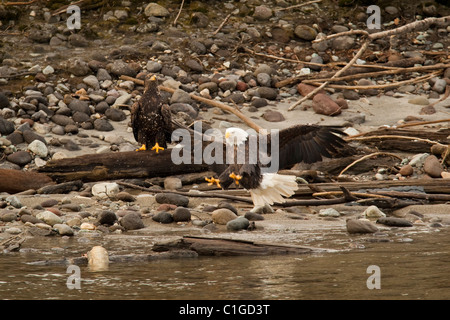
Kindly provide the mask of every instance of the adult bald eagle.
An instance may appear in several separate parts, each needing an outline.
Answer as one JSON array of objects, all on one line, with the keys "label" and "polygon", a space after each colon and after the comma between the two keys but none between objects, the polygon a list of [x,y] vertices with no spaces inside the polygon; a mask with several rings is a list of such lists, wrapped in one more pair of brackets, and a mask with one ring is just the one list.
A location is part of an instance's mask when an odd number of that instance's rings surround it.
[{"label": "adult bald eagle", "polygon": [[144,85],[144,92],[140,100],[134,103],[131,109],[131,122],[135,140],[143,145],[138,150],[145,150],[151,146],[151,150],[155,150],[156,153],[167,148],[167,142],[171,142],[171,136],[173,129],[171,119],[171,113],[167,105],[163,105],[158,87],[156,75],[149,75],[145,78]]},{"label": "adult bald eagle", "polygon": [[[277,154],[271,153],[272,161],[278,160],[278,167],[275,172],[262,172],[263,167],[259,155],[256,161],[250,161],[251,157],[255,152],[248,140],[255,139],[259,142],[261,138],[260,134],[256,136],[249,135],[245,130],[238,128],[228,128],[225,135],[226,145],[228,145],[227,154],[232,161],[224,172],[218,178],[205,179],[211,184],[215,183],[226,190],[234,181],[237,185],[241,185],[249,191],[255,207],[261,207],[267,204],[271,205],[276,202],[281,203],[285,201],[284,197],[291,197],[298,188],[295,175],[282,175],[275,173],[279,169],[284,169],[301,162],[310,163],[321,161],[323,157],[331,157],[339,152],[347,144],[340,136],[342,132],[336,128],[314,125],[296,125],[279,131],[277,139],[272,134],[267,135],[267,147],[264,152],[272,150],[272,143],[278,143],[278,149]],[[245,160],[239,159],[239,152],[245,153]],[[261,153],[261,146],[258,144],[257,152]]]}]

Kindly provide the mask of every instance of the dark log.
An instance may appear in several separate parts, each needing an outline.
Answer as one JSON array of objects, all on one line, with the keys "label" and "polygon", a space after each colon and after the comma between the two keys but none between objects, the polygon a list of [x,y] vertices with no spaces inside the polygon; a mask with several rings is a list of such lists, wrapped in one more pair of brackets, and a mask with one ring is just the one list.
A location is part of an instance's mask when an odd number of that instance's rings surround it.
[{"label": "dark log", "polygon": [[17,170],[9,169],[0,169],[0,192],[6,192],[11,194],[25,191],[31,189],[37,189],[54,184],[54,181],[48,176],[46,174],[28,171]]},{"label": "dark log", "polygon": [[333,250],[299,246],[280,244],[272,244],[249,241],[220,238],[213,238],[187,236],[174,241],[163,243],[158,243],[153,246],[153,250],[159,252],[167,251],[176,249],[189,250],[195,251],[200,256],[240,256],[249,255],[253,256],[272,255],[295,254],[299,254],[325,252],[330,252]]},{"label": "dark log", "polygon": [[195,164],[192,155],[191,163],[175,165],[171,158],[171,149],[167,149],[157,154],[153,151],[129,152],[120,152],[101,154],[90,154],[77,157],[49,161],[46,166],[39,168],[38,171],[46,174],[58,182],[67,181],[80,180],[86,182],[101,181],[128,178],[145,178],[160,177],[208,171],[222,172],[223,167],[219,165]]}]

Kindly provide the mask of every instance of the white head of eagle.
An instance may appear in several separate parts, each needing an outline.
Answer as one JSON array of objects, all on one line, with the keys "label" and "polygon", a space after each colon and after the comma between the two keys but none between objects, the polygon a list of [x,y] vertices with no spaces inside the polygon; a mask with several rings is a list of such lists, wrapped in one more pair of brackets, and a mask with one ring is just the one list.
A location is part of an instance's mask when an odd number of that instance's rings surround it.
[{"label": "white head of eagle", "polygon": [[227,144],[231,146],[236,145],[238,146],[246,142],[249,134],[244,130],[239,128],[228,128],[225,133],[225,137],[226,143]]}]

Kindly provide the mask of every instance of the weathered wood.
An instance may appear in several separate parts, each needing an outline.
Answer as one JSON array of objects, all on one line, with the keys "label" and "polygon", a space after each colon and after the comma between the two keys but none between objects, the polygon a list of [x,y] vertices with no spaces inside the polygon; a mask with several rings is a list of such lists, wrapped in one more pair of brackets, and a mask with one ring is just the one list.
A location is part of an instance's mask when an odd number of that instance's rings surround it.
[{"label": "weathered wood", "polygon": [[17,170],[9,169],[0,169],[0,192],[6,192],[11,194],[25,191],[31,189],[37,189],[54,184],[54,181],[48,176],[46,174],[28,171]]},{"label": "weathered wood", "polygon": [[[317,185],[324,191],[340,191],[341,187],[345,187],[348,191],[367,190],[376,190],[385,188],[408,187],[418,187],[423,188],[423,192],[427,193],[444,194],[450,194],[450,179],[434,178],[436,179],[415,179],[401,180],[371,181],[345,182],[321,183]],[[306,185],[299,185],[299,190],[298,188],[295,195],[302,196],[306,196],[310,197],[314,192]],[[370,192],[374,194],[374,191]]]},{"label": "weathered wood", "polygon": [[158,243],[153,246],[153,250],[159,252],[167,251],[176,249],[189,250],[195,251],[200,256],[240,256],[249,255],[253,256],[272,255],[299,254],[325,252],[330,252],[334,250],[300,246],[280,244],[270,244],[266,243],[240,240],[220,238],[196,237],[190,236],[186,236],[174,241],[163,243]]},{"label": "weathered wood", "polygon": [[67,181],[80,180],[85,182],[90,181],[100,181],[127,178],[143,178],[160,177],[190,173],[208,171],[220,171],[219,165],[194,164],[193,156],[191,159],[191,164],[184,164],[174,165],[171,156],[171,149],[157,153],[149,151],[135,152],[137,151],[125,152],[120,152],[101,154],[90,154],[77,157],[49,161],[46,166],[39,168],[38,171],[46,174],[57,181]]}]

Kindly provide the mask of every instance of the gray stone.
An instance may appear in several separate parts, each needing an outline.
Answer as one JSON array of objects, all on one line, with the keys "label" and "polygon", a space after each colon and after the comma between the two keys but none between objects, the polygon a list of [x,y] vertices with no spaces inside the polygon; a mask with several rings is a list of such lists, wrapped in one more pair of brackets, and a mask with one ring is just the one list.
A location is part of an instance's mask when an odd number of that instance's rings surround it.
[{"label": "gray stone", "polygon": [[67,61],[66,66],[66,70],[76,76],[84,76],[91,73],[91,70],[87,62],[79,58],[72,58]]},{"label": "gray stone", "polygon": [[120,224],[127,230],[134,230],[144,228],[145,226],[143,222],[139,213],[135,213],[133,212],[128,214],[127,214],[120,220]]},{"label": "gray stone", "polygon": [[73,229],[69,226],[65,224],[54,224],[53,227],[53,229],[57,231],[59,235],[64,236],[73,236],[74,234],[74,233]]},{"label": "gray stone", "polygon": [[332,208],[327,208],[325,209],[321,209],[319,212],[319,216],[324,217],[340,217],[340,214],[336,209]]},{"label": "gray stone", "polygon": [[436,92],[440,94],[444,93],[446,88],[447,83],[445,79],[437,79],[434,84],[432,89]]},{"label": "gray stone", "polygon": [[275,72],[273,68],[266,64],[260,64],[256,69],[253,74],[256,76],[260,73],[265,73],[271,75],[275,73]]},{"label": "gray stone", "polygon": [[244,217],[250,221],[257,221],[264,220],[264,216],[258,213],[253,212],[249,211],[250,212],[245,213]]},{"label": "gray stone", "polygon": [[191,220],[191,213],[189,209],[182,207],[177,207],[174,211],[172,215],[175,222],[187,222]]},{"label": "gray stone", "polygon": [[121,192],[120,192],[115,195],[115,199],[121,201],[128,202],[132,202],[136,201],[136,198],[128,192],[123,191]]},{"label": "gray stone", "polygon": [[105,111],[105,116],[109,119],[113,121],[122,121],[126,119],[127,117],[125,113],[125,112],[120,109],[116,108],[110,108]]},{"label": "gray stone", "polygon": [[114,60],[113,62],[108,64],[107,67],[108,72],[109,72],[117,76],[126,75],[126,76],[135,77],[137,73],[134,69],[129,66],[129,64],[119,59],[118,60]]},{"label": "gray stone", "polygon": [[348,50],[352,48],[354,46],[355,42],[354,38],[350,36],[340,36],[342,37],[338,37],[331,40],[331,45],[334,50]]},{"label": "gray stone", "polygon": [[259,84],[260,85],[266,87],[270,87],[271,85],[271,76],[269,74],[263,73],[259,73],[257,76],[257,80]]},{"label": "gray stone", "polygon": [[159,62],[155,61],[148,61],[146,67],[147,71],[151,72],[152,73],[156,73],[162,70],[162,66]]},{"label": "gray stone", "polygon": [[32,161],[32,157],[29,152],[25,151],[18,151],[8,155],[6,159],[10,162],[11,162],[20,166],[23,166],[31,162]]},{"label": "gray stone", "polygon": [[274,100],[277,98],[278,94],[277,90],[275,88],[265,87],[259,87],[257,91],[259,96],[262,98],[264,98],[270,100]]},{"label": "gray stone", "polygon": [[17,218],[17,216],[16,212],[10,211],[12,210],[8,210],[0,213],[0,221],[5,222],[11,222],[16,220]]},{"label": "gray stone", "polygon": [[[84,112],[76,111],[73,115],[71,119],[77,123],[82,123],[90,120],[90,116]],[[74,126],[77,128],[74,124],[70,123],[69,123],[64,126]]]},{"label": "gray stone", "polygon": [[14,123],[5,119],[2,117],[0,117],[0,131],[1,135],[8,135],[14,132],[15,126],[14,128]]},{"label": "gray stone", "polygon": [[165,224],[172,223],[174,220],[172,214],[169,214],[171,213],[165,211],[161,211],[152,217],[152,221],[153,220],[157,222]]},{"label": "gray stone", "polygon": [[176,89],[171,98],[170,101],[171,104],[178,103],[192,103],[193,101],[189,94],[183,90],[181,89]]},{"label": "gray stone", "polygon": [[98,215],[98,219],[97,221],[99,224],[112,225],[118,220],[117,217],[117,215],[113,212],[108,210],[104,210]]},{"label": "gray stone", "polygon": [[188,67],[191,71],[198,72],[203,72],[204,70],[203,66],[196,60],[192,59],[187,59],[185,63],[186,67]]},{"label": "gray stone", "polygon": [[253,17],[258,20],[267,20],[271,18],[273,14],[272,10],[268,7],[264,5],[259,5],[261,6],[256,6],[254,12]]},{"label": "gray stone", "polygon": [[105,132],[114,130],[114,127],[110,124],[108,120],[104,119],[96,119],[94,122],[94,128],[99,131],[105,131]]},{"label": "gray stone", "polygon": [[417,96],[417,97],[412,98],[408,100],[408,103],[418,105],[428,105],[430,104],[429,100],[425,97],[421,96]]},{"label": "gray stone", "polygon": [[90,75],[84,78],[83,77],[83,82],[89,86],[95,89],[99,89],[100,86],[99,81],[96,76],[92,75]]},{"label": "gray stone", "polygon": [[8,99],[4,93],[0,92],[0,109],[2,109],[6,107],[9,107],[10,105],[9,99]]},{"label": "gray stone", "polygon": [[189,198],[185,196],[172,193],[160,193],[155,196],[155,198],[156,202],[162,204],[164,203],[177,205],[178,206],[187,207],[189,203]]},{"label": "gray stone", "polygon": [[41,220],[32,215],[28,214],[24,214],[20,216],[20,220],[24,223],[29,222],[33,224],[39,223],[43,223],[45,222]]},{"label": "gray stone", "polygon": [[38,156],[42,158],[43,158],[47,157],[48,153],[48,149],[46,145],[42,141],[38,140],[33,140],[28,146],[28,150],[32,152]]},{"label": "gray stone", "polygon": [[198,111],[188,103],[174,103],[170,105],[170,111],[176,114],[180,112],[183,112],[187,114],[192,118],[194,119],[197,117],[198,113]]},{"label": "gray stone", "polygon": [[221,81],[219,84],[220,89],[224,90],[222,91],[226,91],[228,90],[232,91],[236,89],[237,82],[233,80],[223,80],[225,81]]},{"label": "gray stone", "polygon": [[227,223],[226,226],[228,231],[235,231],[244,230],[248,228],[250,224],[249,220],[247,218],[243,217],[239,217],[237,218],[232,220]]},{"label": "gray stone", "polygon": [[103,68],[99,68],[97,71],[97,80],[99,81],[112,80],[112,78],[108,71],[107,70]]},{"label": "gray stone", "polygon": [[386,215],[386,214],[382,212],[379,208],[374,205],[371,205],[373,206],[369,206],[363,213],[363,216],[368,219],[372,218],[376,218],[385,217]]},{"label": "gray stone", "polygon": [[74,33],[75,34],[71,34],[68,38],[68,43],[73,46],[76,47],[87,47],[89,46],[89,42],[80,34]]},{"label": "gray stone", "polygon": [[271,110],[267,110],[262,116],[266,121],[271,122],[280,122],[285,120],[284,116],[280,112]]},{"label": "gray stone", "polygon": [[[75,99],[71,101],[68,106],[72,111],[73,112],[78,112],[76,111],[82,112],[86,114],[90,115],[90,112],[89,103],[86,101]],[[58,124],[62,125],[61,123]]]}]

